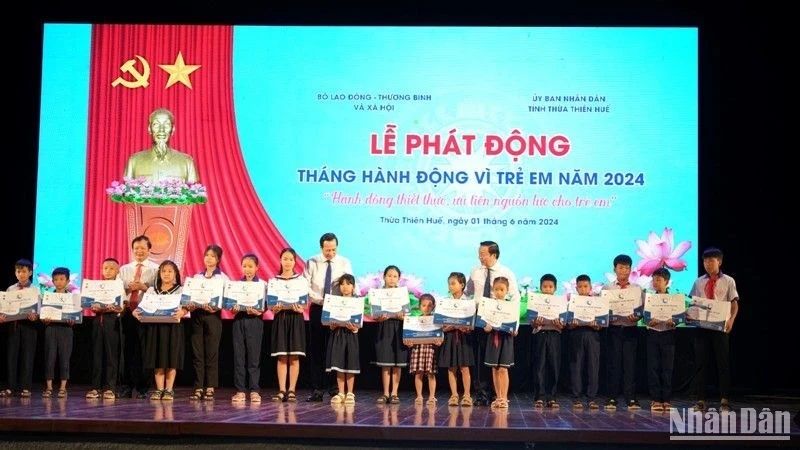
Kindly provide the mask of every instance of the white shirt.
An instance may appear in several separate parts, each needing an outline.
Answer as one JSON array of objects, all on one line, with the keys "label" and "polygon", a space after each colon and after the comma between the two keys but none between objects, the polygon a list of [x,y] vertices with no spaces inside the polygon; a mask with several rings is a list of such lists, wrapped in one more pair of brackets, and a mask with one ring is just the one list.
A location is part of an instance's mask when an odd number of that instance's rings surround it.
[{"label": "white shirt", "polygon": [[[478,301],[483,295],[484,286],[487,274],[487,268],[483,266],[477,266],[471,270],[465,291],[465,294],[474,298]],[[514,273],[507,267],[497,262],[489,268],[492,283],[496,277],[506,277],[509,281],[509,295],[513,301],[520,301],[521,297],[518,284]]]},{"label": "white shirt", "polygon": [[[154,286],[159,266],[160,265],[148,259],[141,262],[142,266],[140,281],[150,287]],[[129,284],[134,281],[138,263],[140,262],[133,261],[120,267],[119,277],[122,281],[127,293],[126,300],[129,300],[130,296],[130,291],[127,289]],[[140,292],[140,296],[145,292]]]},{"label": "white shirt", "polygon": [[[303,275],[308,281],[309,285],[309,298],[314,304],[321,305],[323,304],[325,276],[328,264],[326,259],[322,254],[318,254],[308,260]],[[331,293],[334,295],[340,295],[336,281],[344,274],[353,274],[351,263],[348,259],[337,254],[330,263],[332,269],[331,286]]]}]

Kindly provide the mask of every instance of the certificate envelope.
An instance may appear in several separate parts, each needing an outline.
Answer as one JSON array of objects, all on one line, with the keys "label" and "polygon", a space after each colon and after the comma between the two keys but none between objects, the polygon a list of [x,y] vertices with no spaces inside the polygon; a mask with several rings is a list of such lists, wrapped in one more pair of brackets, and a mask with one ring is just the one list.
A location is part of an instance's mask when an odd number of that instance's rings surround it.
[{"label": "certificate envelope", "polygon": [[264,305],[266,289],[266,282],[260,280],[256,281],[227,281],[225,284],[223,299],[223,308],[230,309],[237,305],[242,309],[249,307],[260,311],[264,311]]},{"label": "certificate envelope", "polygon": [[99,304],[103,306],[121,306],[125,295],[125,291],[122,279],[115,279],[113,280],[83,280],[81,287],[81,304],[82,308],[90,308],[95,304]]},{"label": "certificate envelope", "polygon": [[341,324],[352,323],[361,328],[363,323],[364,300],[360,297],[346,297],[326,294],[324,298],[321,319],[322,325],[329,325],[333,323]]},{"label": "certificate envelope", "polygon": [[443,340],[444,334],[439,324],[434,323],[434,315],[426,316],[405,316],[403,323],[403,341],[413,344],[427,344],[439,342]]},{"label": "certificate envelope", "polygon": [[295,278],[286,280],[274,278],[270,280],[267,286],[267,304],[269,308],[277,305],[284,305],[299,304],[305,306],[308,302],[308,282],[306,278],[302,277]]},{"label": "certificate envelope", "polygon": [[566,295],[557,295],[528,292],[527,309],[527,321],[533,321],[540,317],[552,321],[559,318],[562,322],[567,323],[571,320],[571,316],[568,312],[568,304]]},{"label": "certificate envelope", "polygon": [[609,305],[607,297],[599,296],[584,296],[571,293],[568,305],[569,312],[572,312],[572,318],[580,324],[585,325],[595,321],[600,327],[607,327],[609,319]]},{"label": "certificate envelope", "polygon": [[687,317],[691,318],[693,324],[699,327],[719,331],[724,331],[725,323],[730,317],[730,302],[719,300],[710,299],[694,296],[691,299],[691,303],[687,311]]},{"label": "certificate envelope", "polygon": [[497,330],[509,333],[516,332],[519,326],[520,306],[520,302],[516,301],[497,300],[485,297],[479,299],[475,323],[475,328],[484,328],[487,324]]},{"label": "certificate envelope", "polygon": [[476,303],[471,299],[463,299],[441,298],[436,300],[436,306],[433,315],[433,320],[435,324],[445,325],[473,327],[477,308]]},{"label": "certificate envelope", "polygon": [[8,322],[26,319],[28,314],[32,312],[38,314],[40,305],[40,291],[35,288],[25,288],[27,289],[16,290],[5,292],[0,292],[0,314],[5,315],[5,321]]},{"label": "certificate envelope", "polygon": [[148,323],[178,323],[180,319],[176,319],[172,316],[181,308],[182,294],[171,294],[163,295],[147,292],[143,297],[137,308],[141,315],[141,322]]},{"label": "certificate envelope", "polygon": [[601,297],[607,298],[611,317],[611,319],[624,319],[631,315],[635,315],[638,319],[642,317],[643,310],[642,289],[636,285],[625,289],[605,289],[601,291]]},{"label": "certificate envelope", "polygon": [[409,293],[407,287],[399,287],[395,288],[372,288],[368,291],[371,315],[377,317],[387,313],[390,317],[402,314],[408,314],[410,310]]},{"label": "certificate envelope", "polygon": [[187,278],[182,288],[181,301],[181,306],[186,306],[191,303],[201,306],[209,305],[215,308],[220,308],[224,292],[224,285],[226,280],[222,278],[212,278],[208,279],[202,276]]},{"label": "certificate envelope", "polygon": [[665,294],[645,293],[644,322],[647,323],[653,319],[664,322],[670,320],[676,324],[684,322],[686,310],[686,296],[683,294]]},{"label": "certificate envelope", "polygon": [[81,294],[77,293],[60,293],[48,292],[43,295],[40,311],[40,318],[50,320],[56,322],[65,322],[71,320],[77,323],[82,323],[83,314],[81,304]]}]

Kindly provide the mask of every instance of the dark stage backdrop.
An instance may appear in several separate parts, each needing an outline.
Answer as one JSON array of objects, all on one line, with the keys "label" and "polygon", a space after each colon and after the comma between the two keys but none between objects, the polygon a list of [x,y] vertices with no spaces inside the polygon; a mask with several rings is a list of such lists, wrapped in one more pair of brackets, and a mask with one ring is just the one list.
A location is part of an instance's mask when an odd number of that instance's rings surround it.
[{"label": "dark stage backdrop", "polygon": [[[65,21],[125,23],[348,24],[561,26],[566,25],[699,26],[699,117],[699,249],[714,245],[725,250],[723,270],[736,278],[741,299],[740,314],[730,339],[735,393],[782,394],[799,391],[798,358],[793,352],[798,338],[794,319],[800,312],[795,294],[794,234],[789,234],[787,216],[793,205],[789,157],[791,151],[785,143],[789,128],[780,108],[787,95],[780,66],[785,58],[778,37],[784,15],[776,11],[745,10],[733,1],[717,9],[686,6],[679,2],[637,2],[635,7],[609,2],[594,2],[590,9],[540,5],[510,12],[499,6],[493,10],[370,10],[324,9],[305,11],[240,9],[234,0],[224,10],[214,3],[185,9],[179,2],[158,8],[157,13],[103,10],[103,14],[75,9],[74,5],[47,7],[15,19],[18,31],[8,46],[7,73],[13,81],[6,88],[13,101],[10,109],[12,121],[5,126],[6,140],[3,189],[6,244],[0,260],[0,287],[14,283],[13,262],[20,257],[32,258],[38,129],[42,22]],[[679,330],[676,363],[676,390],[692,375],[691,330]],[[230,323],[226,323],[222,344],[222,385],[232,386]],[[88,382],[89,352],[77,351],[73,355],[73,383]],[[368,364],[357,382],[359,390],[377,386],[379,374]],[[274,386],[274,359],[263,360],[262,377],[265,390]],[[512,389],[527,389],[524,362],[512,371]],[[369,361],[373,330],[369,324],[361,336],[365,362]],[[530,335],[524,326],[517,343],[517,351],[529,355]],[[76,331],[75,348],[85,348],[89,336],[87,324]],[[179,383],[186,385],[193,375],[187,358],[187,368],[179,374]],[[666,147],[652,154],[653,158],[669,160],[673,150]],[[637,386],[646,391],[642,354]],[[654,214],[670,214],[651,203],[641,208]],[[5,377],[5,358],[0,358],[0,384]],[[41,380],[42,367],[39,355],[34,378]],[[701,261],[692,261],[690,271],[702,267]],[[0,351],[5,352],[5,334],[0,339]],[[411,388],[408,376],[404,378],[405,389]]]}]

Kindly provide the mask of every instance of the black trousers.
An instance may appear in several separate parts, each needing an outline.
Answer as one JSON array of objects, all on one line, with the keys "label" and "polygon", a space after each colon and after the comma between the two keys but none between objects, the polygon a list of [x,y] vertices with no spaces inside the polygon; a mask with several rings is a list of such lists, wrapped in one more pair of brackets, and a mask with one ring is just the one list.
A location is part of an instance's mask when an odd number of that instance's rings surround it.
[{"label": "black trousers", "polygon": [[620,383],[626,401],[636,399],[635,375],[639,330],[638,326],[610,326],[607,331],[608,339],[608,393],[609,399],[616,399],[620,393]]},{"label": "black trousers", "polygon": [[573,401],[580,400],[584,389],[584,371],[585,373],[585,394],[588,401],[595,401],[597,397],[599,382],[600,350],[600,332],[587,327],[579,327],[570,331],[571,348],[569,365],[570,373],[570,381]]},{"label": "black trousers", "polygon": [[115,391],[116,387],[120,361],[121,323],[117,313],[99,313],[92,322],[92,369],[91,382],[92,388]]},{"label": "black trousers", "polygon": [[120,318],[122,333],[121,337],[123,350],[121,377],[119,385],[124,386],[131,391],[146,392],[152,384],[152,378],[148,370],[146,375],[143,366],[143,358],[142,349],[144,345],[145,332],[139,321],[132,315],[131,311],[126,309],[122,314]]},{"label": "black trousers", "polygon": [[309,372],[309,377],[312,389],[316,392],[322,392],[335,390],[332,380],[332,374],[325,371],[325,358],[327,350],[327,344],[330,337],[330,328],[321,324],[322,305],[311,304],[309,314],[307,347]]},{"label": "black trousers", "polygon": [[261,348],[264,324],[261,316],[248,315],[247,313],[238,313],[233,320],[232,328],[234,365],[234,386],[238,392],[251,392],[259,390]]},{"label": "black trousers", "polygon": [[560,369],[561,355],[561,333],[553,330],[543,330],[533,335],[534,346],[535,390],[535,399],[539,400],[543,398],[547,401],[555,400],[556,396]]},{"label": "black trousers", "polygon": [[670,401],[672,396],[672,379],[674,363],[675,349],[675,331],[661,331],[647,330],[647,376],[650,395],[652,400],[658,402],[663,402]]},{"label": "black trousers", "polygon": [[219,349],[222,331],[222,322],[219,312],[213,313],[198,309],[191,312],[191,345],[193,353],[193,365],[195,373],[194,388],[197,389],[218,387],[219,371]]},{"label": "black trousers", "polygon": [[59,380],[69,380],[70,376],[70,365],[73,343],[73,331],[72,327],[61,323],[52,323],[45,326],[45,380],[51,380],[55,379],[55,367],[57,362],[59,366]]},{"label": "black trousers", "polygon": [[7,370],[8,388],[13,392],[17,392],[20,390],[31,390],[32,384],[33,369],[38,337],[38,329],[36,323],[28,320],[21,320],[8,323],[7,358]]},{"label": "black trousers", "polygon": [[694,344],[695,360],[697,371],[694,380],[694,391],[698,400],[706,400],[707,372],[712,359],[715,361],[719,380],[719,389],[721,398],[729,398],[731,382],[729,350],[729,335],[718,331],[702,329],[697,328]]}]

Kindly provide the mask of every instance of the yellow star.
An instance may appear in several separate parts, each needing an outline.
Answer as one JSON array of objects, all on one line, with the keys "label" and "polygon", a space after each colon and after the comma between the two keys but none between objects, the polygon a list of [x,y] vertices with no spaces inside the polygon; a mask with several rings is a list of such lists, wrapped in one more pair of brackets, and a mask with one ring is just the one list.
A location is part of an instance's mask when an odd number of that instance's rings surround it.
[{"label": "yellow star", "polygon": [[200,65],[186,65],[180,50],[173,65],[160,65],[158,66],[169,74],[169,78],[165,87],[166,89],[178,82],[180,82],[192,90],[192,85],[188,75],[201,67]]}]

